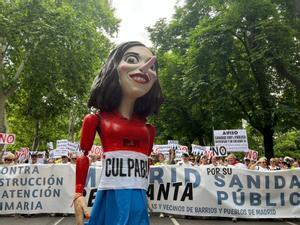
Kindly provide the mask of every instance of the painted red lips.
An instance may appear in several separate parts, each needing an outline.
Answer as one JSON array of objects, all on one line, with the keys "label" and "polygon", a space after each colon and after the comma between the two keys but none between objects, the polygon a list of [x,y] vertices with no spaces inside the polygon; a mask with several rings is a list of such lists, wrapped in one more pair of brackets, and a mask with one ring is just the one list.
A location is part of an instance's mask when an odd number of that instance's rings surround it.
[{"label": "painted red lips", "polygon": [[134,74],[130,74],[130,77],[135,81],[138,83],[144,84],[150,81],[150,79],[147,74],[140,73],[136,73]]}]

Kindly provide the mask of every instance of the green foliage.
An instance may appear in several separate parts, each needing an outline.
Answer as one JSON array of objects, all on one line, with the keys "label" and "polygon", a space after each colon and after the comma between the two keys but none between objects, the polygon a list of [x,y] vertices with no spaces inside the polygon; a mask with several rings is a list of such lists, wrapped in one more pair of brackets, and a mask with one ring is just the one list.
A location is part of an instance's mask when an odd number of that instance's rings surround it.
[{"label": "green foliage", "polygon": [[[85,104],[91,84],[96,72],[107,55],[112,45],[107,35],[112,35],[117,31],[118,21],[115,17],[106,0],[88,1],[59,1],[47,0],[43,1],[29,0],[21,0],[17,1],[0,1],[0,21],[1,31],[0,38],[1,52],[4,57],[0,69],[0,97],[5,96],[1,100],[8,100],[7,109],[10,132],[17,133],[17,146],[31,146],[32,142],[34,149],[40,144],[45,146],[47,141],[63,138],[74,137],[79,131],[82,117],[86,112]],[[0,117],[6,116],[0,113]]]},{"label": "green foliage", "polygon": [[275,145],[274,147],[276,155],[281,156],[288,156],[296,158],[300,158],[300,144],[299,146],[300,131],[298,130],[292,130],[290,131],[285,133],[279,136],[275,139]]},{"label": "green foliage", "polygon": [[[200,1],[190,0],[182,7],[178,8],[170,23],[163,20],[157,22],[155,26],[148,29],[152,40],[160,58],[173,61],[177,68],[177,73],[173,72],[174,65],[164,62],[162,63],[163,71],[161,78],[166,97],[166,102],[162,112],[162,116],[158,123],[168,130],[163,132],[171,136],[177,136],[179,129],[189,141],[194,141],[198,135],[199,144],[208,143],[212,129],[235,129],[241,126],[240,119],[245,119],[252,127],[262,135],[264,142],[264,151],[267,157],[271,157],[273,153],[273,136],[275,132],[286,130],[291,127],[299,128],[298,123],[300,117],[299,102],[300,79],[299,74],[299,18],[288,16],[287,11],[292,9],[281,1],[257,0],[225,0],[221,1],[213,0]],[[174,92],[173,81],[180,86],[180,91]],[[171,59],[165,57],[172,54]],[[255,147],[261,147],[258,143]]]}]

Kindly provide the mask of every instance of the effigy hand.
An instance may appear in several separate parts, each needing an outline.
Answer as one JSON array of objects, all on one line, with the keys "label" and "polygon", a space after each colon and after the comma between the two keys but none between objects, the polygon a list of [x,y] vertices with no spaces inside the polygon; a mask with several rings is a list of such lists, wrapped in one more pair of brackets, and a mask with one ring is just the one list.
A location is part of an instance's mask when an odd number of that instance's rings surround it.
[{"label": "effigy hand", "polygon": [[83,225],[83,215],[87,218],[88,218],[89,220],[90,216],[87,206],[86,207],[84,196],[82,194],[76,193],[74,197],[74,205],[75,215],[76,225]]}]

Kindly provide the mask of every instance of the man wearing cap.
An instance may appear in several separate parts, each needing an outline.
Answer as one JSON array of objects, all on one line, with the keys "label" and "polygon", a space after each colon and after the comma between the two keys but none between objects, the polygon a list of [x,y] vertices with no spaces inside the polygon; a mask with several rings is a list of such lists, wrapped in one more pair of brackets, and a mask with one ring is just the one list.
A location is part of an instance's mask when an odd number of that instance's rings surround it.
[{"label": "man wearing cap", "polygon": [[187,153],[182,153],[181,159],[182,160],[178,162],[178,165],[192,166],[191,162],[189,160],[189,154]]}]

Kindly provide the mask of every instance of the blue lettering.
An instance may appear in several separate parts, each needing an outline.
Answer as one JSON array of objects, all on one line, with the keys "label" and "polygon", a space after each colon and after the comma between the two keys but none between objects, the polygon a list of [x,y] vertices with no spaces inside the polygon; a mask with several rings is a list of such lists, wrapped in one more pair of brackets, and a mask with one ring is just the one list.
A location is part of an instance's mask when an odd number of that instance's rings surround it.
[{"label": "blue lettering", "polygon": [[243,188],[243,186],[238,176],[237,175],[233,175],[232,179],[230,183],[229,187],[234,187],[232,186],[236,185],[240,188]]},{"label": "blue lettering", "polygon": [[271,194],[270,193],[266,193],[266,205],[269,206],[276,206],[276,203],[272,203],[271,200]]},{"label": "blue lettering", "polygon": [[295,187],[300,188],[300,182],[297,176],[295,175],[293,175],[291,181],[289,189],[290,188],[291,190],[295,185]]},{"label": "blue lettering", "polygon": [[195,188],[199,186],[200,184],[201,178],[199,173],[194,169],[189,168],[185,168],[184,170],[185,174],[185,184],[190,183],[192,183],[190,175],[193,174],[195,179],[195,182],[193,184],[193,188]]},{"label": "blue lettering", "polygon": [[250,192],[250,197],[249,195],[250,199],[250,205],[253,206],[257,206],[261,205],[261,195],[258,193],[254,192]]},{"label": "blue lettering", "polygon": [[229,199],[228,198],[228,194],[226,192],[222,191],[217,191],[217,201],[218,205],[222,205],[222,201],[225,200]]},{"label": "blue lettering", "polygon": [[244,192],[240,192],[240,201],[238,201],[238,196],[237,198],[238,192],[233,192],[233,200],[236,205],[240,206],[244,205],[245,201],[245,194]]},{"label": "blue lettering", "polygon": [[[290,197],[290,201],[291,205],[296,206],[300,204],[300,193],[298,192],[294,192],[292,193],[291,193]],[[299,199],[296,199],[297,198]]]},{"label": "blue lettering", "polygon": [[275,188],[276,189],[284,188],[285,184],[285,178],[282,176],[274,176]]},{"label": "blue lettering", "polygon": [[162,168],[160,167],[153,167],[152,169],[151,167],[150,174],[150,183],[154,183],[155,180],[160,184],[164,183],[163,182],[162,178],[164,174],[164,172]]},{"label": "blue lettering", "polygon": [[215,184],[217,187],[224,187],[225,185],[225,181],[223,179],[226,177],[224,175],[220,174],[216,175],[215,176],[215,181],[216,179]]},{"label": "blue lettering", "polygon": [[171,170],[171,183],[176,183],[176,179],[177,181],[176,176],[176,167],[172,167]]},{"label": "blue lettering", "polygon": [[85,185],[86,187],[88,183],[91,182],[91,185],[89,186],[94,187],[96,186],[96,171],[95,167],[90,167],[88,173]]},{"label": "blue lettering", "polygon": [[248,188],[252,188],[252,184],[255,188],[260,188],[260,175],[256,175],[255,177],[255,181],[254,178],[251,176],[247,176],[247,180]]}]

